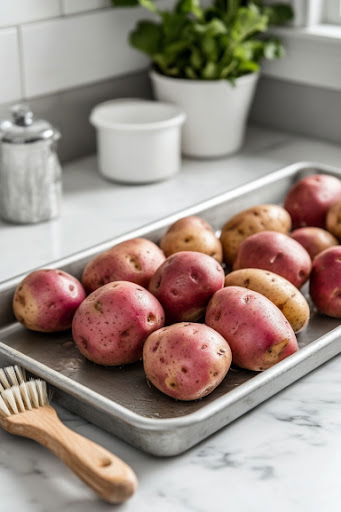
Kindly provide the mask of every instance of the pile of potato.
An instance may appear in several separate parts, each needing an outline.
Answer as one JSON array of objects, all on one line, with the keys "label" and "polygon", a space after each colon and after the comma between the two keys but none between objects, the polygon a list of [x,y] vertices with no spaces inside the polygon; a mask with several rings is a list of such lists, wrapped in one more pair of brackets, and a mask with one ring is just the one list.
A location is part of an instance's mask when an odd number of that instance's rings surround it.
[{"label": "pile of potato", "polygon": [[72,328],[73,338],[80,352],[91,362],[108,366],[117,366],[136,362],[142,358],[147,379],[163,393],[180,400],[192,400],[204,397],[215,389],[225,377],[232,363],[241,368],[256,371],[265,370],[298,350],[296,334],[308,324],[310,312],[308,304],[299,289],[310,278],[310,296],[319,312],[341,319],[341,215],[341,181],[333,176],[316,174],[302,179],[289,190],[283,207],[270,204],[255,206],[235,215],[223,225],[219,239],[210,225],[202,219],[194,216],[181,219],[172,225],[162,238],[159,247],[151,241],[140,238],[125,241],[97,256],[85,266],[81,281],[60,270],[46,269],[32,272],[17,287],[13,300],[15,318],[29,329],[44,332],[53,332]]}]

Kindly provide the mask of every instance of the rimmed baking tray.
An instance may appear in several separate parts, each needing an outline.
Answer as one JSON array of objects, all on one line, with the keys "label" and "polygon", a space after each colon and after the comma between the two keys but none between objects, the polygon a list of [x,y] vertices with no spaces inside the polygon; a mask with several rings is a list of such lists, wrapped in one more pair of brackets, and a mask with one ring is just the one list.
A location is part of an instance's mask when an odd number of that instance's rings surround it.
[{"label": "rimmed baking tray", "polygon": [[[298,335],[300,349],[297,353],[260,374],[244,370],[232,369],[221,385],[210,395],[202,400],[191,402],[179,402],[165,396],[152,387],[147,385],[141,363],[119,368],[104,368],[86,361],[77,351],[72,341],[70,332],[52,335],[36,333],[26,330],[14,320],[11,305],[14,289],[25,275],[21,275],[0,284],[0,352],[3,362],[14,362],[21,365],[34,374],[46,380],[54,389],[54,397],[57,402],[144,451],[160,456],[171,456],[181,453],[234,420],[301,377],[341,352],[341,328],[339,320],[320,315],[311,307],[311,320],[307,329]],[[96,254],[126,239],[143,236],[157,242],[170,224],[184,216],[198,214],[218,229],[230,216],[247,207],[263,203],[281,203],[291,184],[302,176],[318,172],[330,174],[341,177],[341,170],[315,163],[297,163],[275,172],[158,221],[43,267],[61,268],[79,277],[86,262]]]}]

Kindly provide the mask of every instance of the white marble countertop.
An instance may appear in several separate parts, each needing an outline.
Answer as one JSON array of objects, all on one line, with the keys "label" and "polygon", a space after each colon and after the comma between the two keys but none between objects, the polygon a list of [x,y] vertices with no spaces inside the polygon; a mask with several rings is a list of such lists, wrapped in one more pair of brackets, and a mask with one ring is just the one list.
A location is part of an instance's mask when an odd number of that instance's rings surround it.
[{"label": "white marble countertop", "polygon": [[[105,446],[131,464],[137,473],[140,483],[138,493],[126,504],[116,507],[99,502],[85,486],[48,452],[32,442],[0,432],[0,511],[16,510],[22,512],[95,512],[115,509],[127,512],[225,512],[230,509],[239,512],[296,512],[339,511],[341,500],[341,357],[334,359],[183,455],[168,459],[158,459],[144,454],[66,411],[60,410],[61,417],[72,428]],[[95,158],[87,158],[68,165],[64,173],[64,205],[62,219],[35,226],[14,226],[0,222],[1,280],[77,251],[202,200],[296,161],[317,161],[341,167],[341,148],[322,142],[253,127],[249,130],[246,144],[242,152],[228,159],[209,161],[186,161],[182,172],[172,181],[140,187],[111,184],[97,177]]]}]

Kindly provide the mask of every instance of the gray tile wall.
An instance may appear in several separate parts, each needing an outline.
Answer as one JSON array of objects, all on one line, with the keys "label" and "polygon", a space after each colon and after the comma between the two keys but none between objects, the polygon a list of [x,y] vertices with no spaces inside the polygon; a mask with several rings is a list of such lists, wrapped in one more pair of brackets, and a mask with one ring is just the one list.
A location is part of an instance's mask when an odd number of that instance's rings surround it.
[{"label": "gray tile wall", "polygon": [[[31,99],[27,102],[37,117],[49,120],[52,124],[60,130],[62,137],[59,143],[58,153],[62,161],[67,161],[96,152],[95,130],[88,121],[92,108],[98,103],[120,97],[151,97],[151,91],[148,77],[146,72],[140,72],[86,86],[71,89],[58,93]],[[0,105],[0,119],[8,118],[10,104]]]},{"label": "gray tile wall", "polygon": [[305,85],[263,76],[259,83],[251,112],[251,120],[275,128],[322,139],[341,144],[341,91]]},{"label": "gray tile wall", "polygon": [[[341,148],[341,92],[293,83],[275,79],[264,77],[259,82],[250,116],[250,121],[278,129],[339,143]],[[142,97],[151,98],[152,94],[147,72],[144,71],[49,95],[35,98],[28,101],[37,116],[47,119],[61,131],[62,135],[59,145],[59,154],[62,161],[67,161],[93,153],[96,149],[95,132],[88,120],[92,108],[98,103],[120,97]],[[0,105],[0,119],[7,117],[10,104]]]}]

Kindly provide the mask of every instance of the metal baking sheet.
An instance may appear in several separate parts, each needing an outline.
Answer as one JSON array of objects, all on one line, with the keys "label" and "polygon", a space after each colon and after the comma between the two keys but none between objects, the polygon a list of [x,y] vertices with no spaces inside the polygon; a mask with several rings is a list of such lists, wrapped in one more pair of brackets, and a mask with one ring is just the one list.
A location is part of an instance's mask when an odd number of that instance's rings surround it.
[{"label": "metal baking sheet", "polygon": [[[181,402],[173,400],[147,385],[141,362],[116,369],[100,367],[85,360],[78,352],[73,344],[70,332],[52,335],[36,333],[26,330],[14,320],[11,305],[14,289],[25,275],[21,275],[0,284],[0,354],[2,361],[18,363],[34,374],[46,380],[54,389],[54,398],[62,405],[146,452],[160,456],[169,456],[181,453],[229,423],[323,363],[341,352],[341,328],[339,320],[320,315],[312,308],[312,317],[307,329],[298,335],[300,351],[262,373],[232,369],[221,385],[206,398],[191,402]],[[198,214],[218,229],[232,215],[249,206],[264,203],[280,203],[292,183],[303,176],[317,172],[331,174],[341,177],[341,170],[314,163],[298,163],[292,165],[156,222],[61,260],[48,264],[43,267],[61,268],[79,277],[86,262],[96,254],[126,239],[142,235],[156,242],[171,223],[184,216]]]}]

